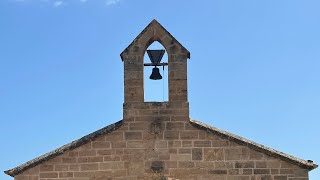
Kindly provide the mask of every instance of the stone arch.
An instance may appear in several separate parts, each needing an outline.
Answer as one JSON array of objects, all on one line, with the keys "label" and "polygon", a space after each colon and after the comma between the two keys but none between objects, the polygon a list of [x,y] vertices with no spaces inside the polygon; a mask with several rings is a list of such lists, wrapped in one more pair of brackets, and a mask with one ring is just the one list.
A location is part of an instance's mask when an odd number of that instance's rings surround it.
[{"label": "stone arch", "polygon": [[189,59],[190,57],[190,52],[177,41],[162,25],[155,20],[153,20],[133,41],[120,55],[123,61],[127,58],[124,57],[127,55],[135,55],[139,56],[143,55],[145,51],[154,41],[158,41],[166,50],[168,54],[168,55],[177,54],[185,54]]},{"label": "stone arch", "polygon": [[170,62],[170,58],[173,57],[169,55],[172,55],[169,44],[167,43],[164,44],[159,37],[159,36],[154,35],[156,36],[149,37],[151,38],[146,42],[147,43],[141,45],[140,48],[139,52],[140,52],[142,53],[137,56],[139,57],[143,57],[146,52],[146,51],[150,45],[154,43],[155,42],[157,42],[161,44],[164,49],[165,49],[168,56],[168,62]]}]

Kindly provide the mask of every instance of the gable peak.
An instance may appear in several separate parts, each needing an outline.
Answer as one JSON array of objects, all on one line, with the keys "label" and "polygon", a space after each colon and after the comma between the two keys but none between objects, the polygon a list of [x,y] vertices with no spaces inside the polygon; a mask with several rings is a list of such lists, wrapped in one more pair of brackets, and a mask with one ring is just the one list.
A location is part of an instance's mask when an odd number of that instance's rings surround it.
[{"label": "gable peak", "polygon": [[167,51],[170,52],[170,48],[175,47],[173,48],[178,49],[182,54],[186,54],[187,57],[190,58],[190,52],[169,33],[156,19],[153,19],[139,34],[130,44],[120,55],[122,60],[124,60],[124,56],[125,56],[131,53],[128,52],[136,52],[132,54],[142,55],[148,47],[151,44],[155,41],[157,41],[164,46]]}]

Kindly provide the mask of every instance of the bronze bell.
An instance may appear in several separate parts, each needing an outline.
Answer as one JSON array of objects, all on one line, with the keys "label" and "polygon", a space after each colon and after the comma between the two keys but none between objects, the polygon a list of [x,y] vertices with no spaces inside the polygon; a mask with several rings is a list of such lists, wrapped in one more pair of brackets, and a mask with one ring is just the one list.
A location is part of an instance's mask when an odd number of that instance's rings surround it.
[{"label": "bronze bell", "polygon": [[147,50],[147,53],[151,61],[150,65],[149,63],[143,65],[146,66],[154,66],[154,68],[152,70],[152,74],[150,75],[150,79],[153,80],[158,80],[162,79],[162,77],[157,66],[163,66],[163,69],[166,64],[167,66],[167,63],[160,63],[163,56],[165,52],[165,50]]},{"label": "bronze bell", "polygon": [[159,68],[155,67],[152,69],[152,74],[150,75],[150,79],[154,80],[158,80],[162,79],[162,77],[159,71]]}]

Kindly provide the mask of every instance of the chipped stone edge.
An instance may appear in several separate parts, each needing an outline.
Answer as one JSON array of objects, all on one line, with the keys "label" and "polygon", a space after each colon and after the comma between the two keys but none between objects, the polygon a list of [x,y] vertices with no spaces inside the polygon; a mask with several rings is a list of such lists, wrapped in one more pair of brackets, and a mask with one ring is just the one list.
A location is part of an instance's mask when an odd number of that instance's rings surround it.
[{"label": "chipped stone edge", "polygon": [[29,161],[14,168],[9,170],[4,171],[4,173],[13,177],[16,175],[20,174],[25,171],[42,163],[60,155],[67,151],[72,150],[102,135],[104,135],[110,133],[114,131],[122,126],[123,120],[121,120],[113,124],[107,126],[103,128],[89,134],[81,138],[71,142],[52,151],[42,155]]},{"label": "chipped stone edge", "polygon": [[233,141],[237,143],[248,147],[252,149],[274,157],[278,158],[296,165],[302,168],[308,169],[310,171],[318,167],[318,165],[313,163],[312,161],[309,161],[301,159],[285,153],[278,151],[274,149],[252,141],[242,137],[223,130],[217,128],[206,124],[202,122],[192,119],[191,118],[190,123],[197,128],[204,130],[208,132]]}]

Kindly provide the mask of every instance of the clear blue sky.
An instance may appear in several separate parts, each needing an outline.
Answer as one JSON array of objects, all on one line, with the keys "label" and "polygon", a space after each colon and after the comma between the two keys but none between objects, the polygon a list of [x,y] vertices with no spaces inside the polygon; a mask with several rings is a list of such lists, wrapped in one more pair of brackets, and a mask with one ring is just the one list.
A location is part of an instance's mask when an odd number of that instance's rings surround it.
[{"label": "clear blue sky", "polygon": [[[155,1],[139,0],[17,0],[0,0],[0,140],[1,144],[0,163],[0,171],[9,169],[109,124],[122,119],[123,87],[123,64],[119,56],[122,51],[152,19],[156,19],[191,52],[191,58],[188,62],[188,80],[191,117],[303,159],[311,159],[320,164],[319,147],[320,101],[320,1],[316,0],[250,0],[232,1],[228,0],[186,1],[159,0]],[[310,179],[315,180],[320,178],[320,168],[310,173]],[[0,180],[10,180],[10,176],[0,173]]]}]

